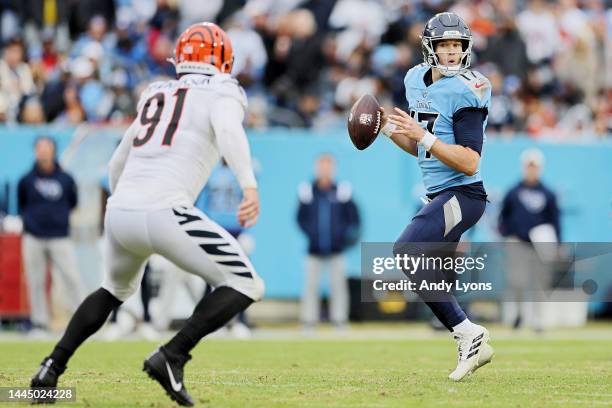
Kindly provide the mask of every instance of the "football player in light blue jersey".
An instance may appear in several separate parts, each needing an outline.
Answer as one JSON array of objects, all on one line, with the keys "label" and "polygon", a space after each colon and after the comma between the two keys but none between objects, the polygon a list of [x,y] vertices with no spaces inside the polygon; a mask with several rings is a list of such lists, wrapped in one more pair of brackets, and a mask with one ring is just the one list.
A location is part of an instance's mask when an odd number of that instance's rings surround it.
[{"label": "football player in light blue jersey", "polygon": [[[491,96],[491,83],[481,74],[469,69],[471,57],[472,35],[464,21],[454,13],[439,13],[429,20],[422,35],[423,63],[409,70],[404,80],[409,113],[398,108],[384,120],[382,132],[403,150],[417,157],[429,201],[416,215],[397,240],[393,250],[397,254],[436,256],[439,246],[434,250],[434,243],[444,243],[445,250],[454,253],[461,235],[479,220],[485,210],[486,196],[479,168],[485,137],[484,133]],[[456,368],[448,378],[459,381],[477,369],[491,361],[493,354],[487,329],[470,321],[451,292],[422,289],[416,291],[457,341],[459,356]],[[446,271],[419,270],[410,272],[409,278],[421,289],[421,283],[449,281]]]}]

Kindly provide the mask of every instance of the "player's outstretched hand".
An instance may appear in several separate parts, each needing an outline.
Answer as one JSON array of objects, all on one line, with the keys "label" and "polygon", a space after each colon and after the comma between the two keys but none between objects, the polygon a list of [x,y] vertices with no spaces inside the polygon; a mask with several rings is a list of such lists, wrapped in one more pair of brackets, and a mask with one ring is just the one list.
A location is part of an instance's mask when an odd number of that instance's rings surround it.
[{"label": "player's outstretched hand", "polygon": [[397,126],[396,130],[394,130],[393,134],[402,134],[417,142],[421,140],[425,132],[418,122],[412,118],[409,114],[400,109],[396,107],[393,109],[398,113],[389,115],[387,120]]},{"label": "player's outstretched hand", "polygon": [[257,221],[259,214],[259,198],[257,189],[253,188],[246,188],[243,192],[243,198],[238,210],[237,216],[239,221],[240,225],[246,228],[253,226]]}]

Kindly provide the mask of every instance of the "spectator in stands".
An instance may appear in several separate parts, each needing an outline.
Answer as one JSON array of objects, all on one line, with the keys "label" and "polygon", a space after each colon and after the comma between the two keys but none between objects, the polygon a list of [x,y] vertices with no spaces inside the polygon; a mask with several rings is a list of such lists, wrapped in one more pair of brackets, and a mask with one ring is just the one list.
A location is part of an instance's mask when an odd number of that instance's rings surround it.
[{"label": "spectator in stands", "polygon": [[571,27],[566,28],[565,37],[565,45],[562,50],[558,53],[555,64],[555,72],[561,82],[576,88],[580,93],[587,104],[594,107],[597,91],[601,86],[604,79],[599,73],[602,65],[597,50],[597,45],[595,33],[587,22],[583,13],[576,10],[577,15],[572,13],[573,18],[566,17],[571,11],[566,11],[564,20],[574,21]]},{"label": "spectator in stands", "polygon": [[367,48],[371,49],[379,43],[381,37],[387,29],[387,22],[385,16],[385,8],[381,6],[378,2],[370,0],[339,0],[332,11],[329,19],[329,23],[332,27],[341,31],[337,36],[339,54],[342,60],[347,60],[352,53],[360,44],[365,43]]},{"label": "spectator in stands", "polygon": [[107,21],[101,15],[96,15],[91,18],[88,25],[88,31],[82,34],[73,45],[70,52],[71,57],[75,58],[83,55],[85,48],[91,44],[98,44],[103,47],[103,52],[107,53],[111,51],[113,43],[114,42],[112,36],[108,31]]},{"label": "spectator in stands", "polygon": [[142,33],[138,32],[134,25],[130,23],[127,19],[122,18],[118,20],[115,32],[116,36],[116,41],[111,54],[112,66],[114,70],[121,69],[127,74],[127,81],[126,85],[129,89],[133,89],[136,85],[146,77],[144,65],[144,60],[148,51]]},{"label": "spectator in stands", "polygon": [[25,53],[24,44],[20,38],[15,37],[8,42],[4,49],[3,57],[0,61],[0,97],[6,105],[6,117],[8,122],[12,122],[16,121],[19,111],[19,107],[23,97],[33,94],[36,91],[30,67],[24,60]]},{"label": "spectator in stands", "polygon": [[517,25],[520,32],[527,47],[527,56],[530,62],[536,65],[550,63],[561,45],[561,40],[556,19],[549,6],[544,0],[529,0],[527,3],[527,8],[517,15]]},{"label": "spectator in stands", "polygon": [[44,124],[45,122],[44,110],[40,101],[38,97],[30,97],[25,99],[22,105],[19,116],[19,122],[26,124],[36,125]]},{"label": "spectator in stands", "polygon": [[522,80],[525,79],[527,73],[528,61],[525,43],[517,29],[515,21],[511,16],[502,16],[497,27],[497,33],[490,38],[488,42],[488,47],[483,56],[486,61],[494,63],[500,70],[504,76],[512,75]]},{"label": "spectator in stands", "polygon": [[128,75],[124,70],[116,69],[111,75],[110,82],[112,94],[112,106],[107,119],[112,123],[129,123],[136,113],[136,105],[131,93],[128,88]]},{"label": "spectator in stands", "polygon": [[4,46],[5,42],[18,35],[19,29],[19,7],[16,1],[8,1],[4,0],[1,2],[2,6],[0,9],[0,46]]},{"label": "spectator in stands", "polygon": [[226,32],[230,39],[236,56],[233,67],[233,74],[239,79],[241,84],[247,89],[262,78],[264,69],[267,62],[267,56],[266,49],[260,35],[251,27],[252,22],[246,13],[237,13],[230,18]]},{"label": "spectator in stands", "polygon": [[32,69],[35,74],[37,85],[41,88],[56,75],[62,57],[57,48],[53,39],[53,33],[48,30],[44,30],[41,36],[42,44],[38,52],[34,53],[30,52],[30,58]]},{"label": "spectator in stands", "polygon": [[323,59],[321,54],[322,38],[317,32],[316,22],[311,12],[303,8],[289,13],[283,17],[279,25],[279,31],[274,46],[274,52],[271,64],[272,70],[268,69],[267,75],[271,90],[277,99],[281,107],[299,111],[298,100],[302,93],[316,86],[322,66]]},{"label": "spectator in stands", "polygon": [[155,14],[150,21],[150,26],[146,34],[146,38],[147,52],[145,56],[145,62],[149,77],[158,75],[172,77],[175,75],[174,66],[167,61],[168,57],[173,55],[174,51],[174,39],[178,35],[179,15],[176,5],[168,1],[160,1]]},{"label": "spectator in stands", "polygon": [[41,88],[41,95],[40,97],[45,111],[45,115],[48,122],[54,122],[57,117],[65,108],[64,93],[67,86],[72,80],[68,61],[64,60],[57,67],[52,76],[48,78],[46,83]]},{"label": "spectator in stands", "polygon": [[336,184],[334,179],[335,167],[335,159],[330,154],[323,154],[316,160],[316,179],[311,183],[302,183],[299,188],[299,205],[297,220],[300,228],[308,240],[308,254],[306,258],[305,283],[303,288],[301,308],[301,321],[307,329],[319,322],[319,289],[321,270],[329,268],[330,274],[330,321],[341,329],[348,321],[348,286],[345,271],[345,262],[343,254],[347,247],[357,241],[360,223],[358,210],[352,199],[351,186],[347,183]]},{"label": "spectator in stands", "polygon": [[[108,0],[80,0],[73,3],[71,19],[75,21],[71,22],[71,29],[73,32],[80,33],[91,28],[92,19],[99,17],[103,19],[106,25],[113,25],[115,21],[116,8],[115,3],[125,3],[124,1]],[[148,1],[138,1],[137,3],[144,8],[146,8]],[[157,2],[158,6],[166,2],[165,1],[159,0]]]},{"label": "spectator in stands", "polygon": [[536,137],[534,138],[540,137],[555,136],[557,129],[555,128],[557,119],[555,110],[551,104],[543,98],[539,98],[533,95],[530,95],[525,98],[523,107],[524,111],[525,130],[529,136]]},{"label": "spectator in stands", "polygon": [[99,75],[94,64],[87,58],[83,56],[72,61],[71,66],[71,72],[72,76],[77,82],[78,94],[78,98],[85,112],[86,116],[89,121],[96,122],[102,121],[107,119],[112,107],[112,94],[99,79]]},{"label": "spectator in stands", "polygon": [[62,101],[63,99],[63,110],[56,116],[55,123],[61,123],[73,125],[80,124],[86,120],[86,114],[79,97],[78,88],[76,84],[72,83],[67,85],[63,90]]},{"label": "spectator in stands", "polygon": [[23,221],[24,231],[22,246],[22,254],[28,281],[32,325],[36,329],[47,330],[50,321],[46,291],[47,264],[53,265],[53,279],[61,281],[66,294],[63,299],[67,306],[74,311],[85,295],[77,265],[73,244],[69,237],[69,217],[77,202],[77,189],[74,179],[57,164],[55,143],[50,137],[40,137],[35,144],[35,163],[32,169],[20,179],[18,186],[18,203],[19,213]]}]

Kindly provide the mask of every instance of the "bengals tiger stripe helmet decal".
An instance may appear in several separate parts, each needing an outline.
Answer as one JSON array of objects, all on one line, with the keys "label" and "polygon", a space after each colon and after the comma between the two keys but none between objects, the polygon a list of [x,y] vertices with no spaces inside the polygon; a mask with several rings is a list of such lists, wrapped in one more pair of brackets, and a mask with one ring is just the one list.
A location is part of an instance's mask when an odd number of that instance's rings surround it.
[{"label": "bengals tiger stripe helmet decal", "polygon": [[220,73],[230,73],[232,68],[234,59],[232,46],[229,38],[225,31],[215,24],[208,22],[193,24],[182,33],[177,40],[175,50],[175,57],[172,61],[175,66],[177,75],[187,73],[213,74]]}]

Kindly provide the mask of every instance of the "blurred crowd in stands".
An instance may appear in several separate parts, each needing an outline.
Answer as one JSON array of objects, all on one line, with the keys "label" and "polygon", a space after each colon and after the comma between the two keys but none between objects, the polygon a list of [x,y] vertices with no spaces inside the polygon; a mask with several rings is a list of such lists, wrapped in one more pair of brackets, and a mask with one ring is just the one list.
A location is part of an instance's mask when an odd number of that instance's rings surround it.
[{"label": "blurred crowd in stands", "polygon": [[487,134],[497,137],[510,137],[518,131],[536,137],[563,139],[597,138],[612,134],[612,8],[611,0],[483,0],[477,1],[407,0],[0,0],[0,38],[3,58],[0,62],[0,122],[29,124],[126,123],[134,117],[140,91],[152,80],[175,75],[173,66],[166,59],[172,56],[175,37],[187,26],[198,21],[215,21],[223,27],[232,40],[236,59],[233,72],[249,94],[248,127],[257,128],[276,126],[317,128],[343,125],[352,102],[363,93],[374,93],[385,106],[405,106],[403,79],[407,69],[422,61],[419,35],[426,20],[437,12],[451,10],[461,15],[471,28],[474,36],[473,67],[489,77],[493,84],[493,99]]}]

